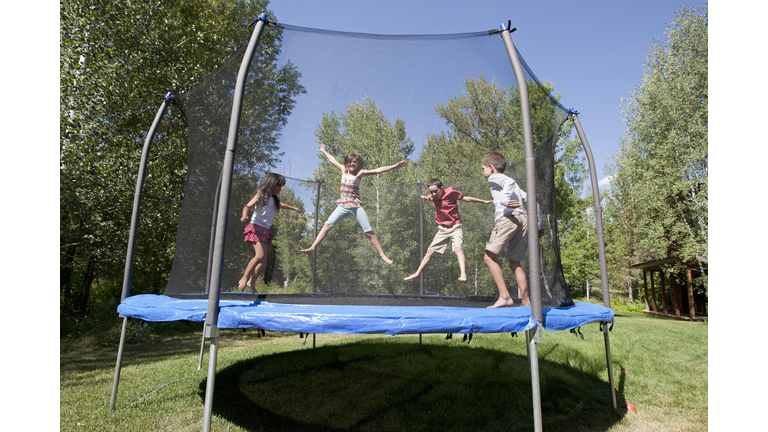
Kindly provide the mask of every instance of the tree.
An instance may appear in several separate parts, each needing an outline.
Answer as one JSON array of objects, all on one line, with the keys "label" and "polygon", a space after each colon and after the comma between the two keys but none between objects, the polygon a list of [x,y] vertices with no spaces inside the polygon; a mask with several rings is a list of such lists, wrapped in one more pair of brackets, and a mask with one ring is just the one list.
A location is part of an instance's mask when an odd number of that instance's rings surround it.
[{"label": "tree", "polygon": [[621,212],[616,215],[622,222],[625,238],[636,240],[640,259],[680,258],[680,262],[673,266],[679,271],[684,263],[698,263],[706,290],[708,212],[708,29],[707,6],[700,8],[682,8],[666,31],[667,39],[653,42],[652,49],[644,65],[643,84],[626,99],[623,114],[628,127],[619,151],[613,158],[608,170],[612,176],[612,195]]},{"label": "tree", "polygon": [[[60,270],[62,311],[86,312],[92,286],[97,280],[117,291],[121,281],[137,171],[144,138],[163,97],[169,90],[178,95],[190,89],[226,59],[251,33],[249,26],[266,7],[267,1],[200,0],[145,2],[112,2],[96,0],[65,0],[60,5],[60,160]],[[143,240],[137,246],[134,280],[140,291],[162,291],[173,258],[175,237],[186,174],[187,130],[185,120],[173,109],[165,118],[152,150],[142,205],[139,234]],[[269,33],[262,38],[265,68],[275,58],[279,41],[278,33]],[[282,119],[279,114],[268,119],[274,128],[264,131],[262,137],[276,134]],[[295,90],[286,88],[286,83],[274,83],[279,95],[289,99]],[[266,147],[266,161],[277,150]],[[289,70],[288,79],[298,79]]]}]

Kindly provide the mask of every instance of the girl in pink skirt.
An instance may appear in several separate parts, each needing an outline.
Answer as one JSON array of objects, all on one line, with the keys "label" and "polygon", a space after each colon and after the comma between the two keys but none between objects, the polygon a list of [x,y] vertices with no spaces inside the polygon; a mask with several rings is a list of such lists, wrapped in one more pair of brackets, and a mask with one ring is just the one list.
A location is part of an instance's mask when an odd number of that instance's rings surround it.
[{"label": "girl in pink skirt", "polygon": [[242,211],[241,222],[249,221],[248,213],[253,210],[250,220],[244,231],[244,241],[253,245],[254,251],[254,257],[250,260],[238,285],[239,292],[243,292],[247,285],[255,295],[259,293],[255,290],[255,282],[269,261],[271,253],[272,233],[270,229],[274,218],[275,209],[289,209],[302,214],[302,210],[280,202],[278,194],[285,183],[285,178],[281,175],[274,173],[268,173],[263,177],[251,198]]}]

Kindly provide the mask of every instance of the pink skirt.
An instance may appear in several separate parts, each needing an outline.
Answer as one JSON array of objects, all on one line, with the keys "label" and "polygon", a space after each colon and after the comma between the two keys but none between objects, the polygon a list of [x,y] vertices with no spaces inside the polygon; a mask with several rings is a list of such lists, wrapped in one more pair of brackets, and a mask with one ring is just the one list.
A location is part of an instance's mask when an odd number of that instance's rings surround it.
[{"label": "pink skirt", "polygon": [[250,222],[245,228],[244,233],[244,242],[254,243],[261,242],[271,245],[273,236],[271,230],[255,224]]}]

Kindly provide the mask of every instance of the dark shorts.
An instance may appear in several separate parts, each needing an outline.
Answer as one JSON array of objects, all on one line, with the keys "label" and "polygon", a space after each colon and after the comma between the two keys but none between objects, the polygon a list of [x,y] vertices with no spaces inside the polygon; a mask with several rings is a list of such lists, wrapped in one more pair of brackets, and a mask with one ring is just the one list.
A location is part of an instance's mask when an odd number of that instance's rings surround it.
[{"label": "dark shorts", "polygon": [[273,236],[271,230],[255,224],[250,222],[245,228],[244,233],[244,241],[246,242],[253,243],[262,242],[268,245],[271,245]]}]

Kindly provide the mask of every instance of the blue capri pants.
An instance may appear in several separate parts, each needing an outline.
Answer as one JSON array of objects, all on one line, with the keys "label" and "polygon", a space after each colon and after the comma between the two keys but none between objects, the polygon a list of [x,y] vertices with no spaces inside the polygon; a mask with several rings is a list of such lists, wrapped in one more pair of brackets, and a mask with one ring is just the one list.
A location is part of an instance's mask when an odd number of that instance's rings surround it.
[{"label": "blue capri pants", "polygon": [[361,206],[357,207],[345,208],[341,206],[337,206],[326,222],[326,224],[333,226],[347,216],[351,215],[354,216],[362,228],[365,233],[373,231],[366,212]]}]

